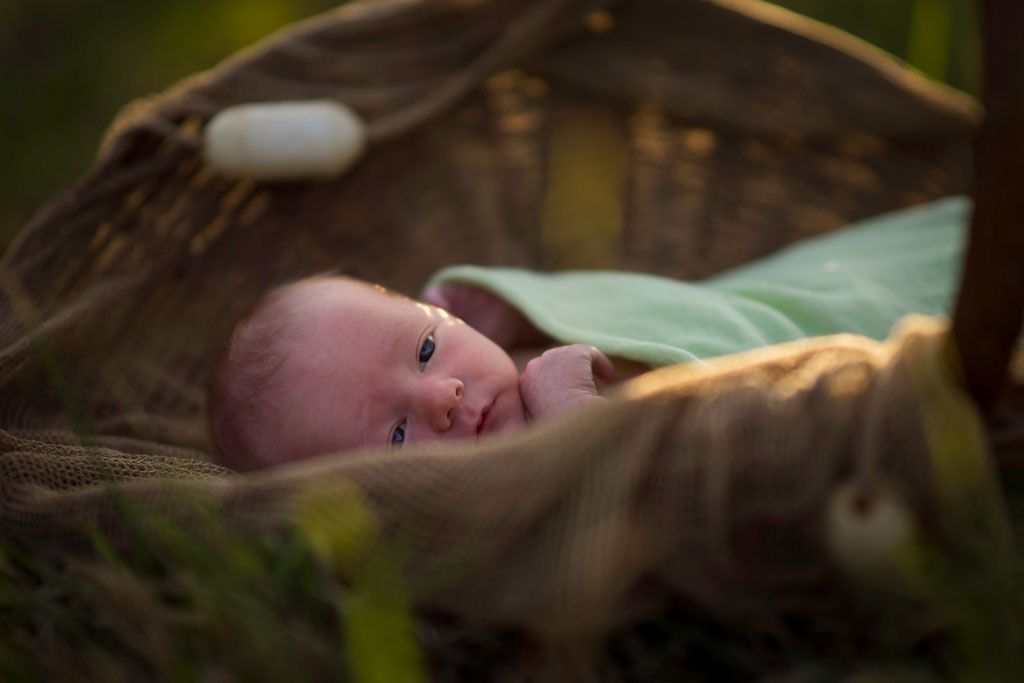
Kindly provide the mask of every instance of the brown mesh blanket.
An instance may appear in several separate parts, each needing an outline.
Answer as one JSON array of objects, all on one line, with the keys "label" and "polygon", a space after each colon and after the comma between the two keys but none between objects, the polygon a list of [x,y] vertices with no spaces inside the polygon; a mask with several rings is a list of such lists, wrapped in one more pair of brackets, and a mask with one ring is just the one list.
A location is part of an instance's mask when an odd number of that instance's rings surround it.
[{"label": "brown mesh blanket", "polygon": [[[478,448],[369,453],[351,458],[325,458],[257,476],[220,478],[212,467],[197,467],[154,456],[147,459],[79,448],[44,448],[40,443],[10,440],[3,461],[4,527],[12,538],[58,555],[83,542],[85,528],[99,528],[116,544],[132,542],[121,509],[195,525],[199,503],[212,504],[250,532],[265,534],[316,523],[327,542],[352,546],[352,530],[343,515],[365,505],[373,522],[339,563],[343,572],[360,556],[400,545],[413,594],[419,601],[474,618],[525,624],[552,638],[599,633],[625,615],[636,615],[629,604],[642,580],[746,628],[779,631],[788,618],[810,618],[844,636],[861,623],[839,619],[857,611],[828,548],[831,542],[824,519],[837,490],[853,485],[866,501],[880,494],[906,500],[930,541],[946,549],[983,550],[991,561],[1006,561],[1012,543],[980,425],[947,362],[946,327],[920,318],[886,344],[850,337],[823,338],[728,358],[704,368],[679,366],[651,373],[624,386],[619,400]],[[110,475],[124,482],[117,497],[102,482]]]},{"label": "brown mesh blanket", "polygon": [[[425,602],[469,615],[532,625],[553,635],[599,630],[618,619],[641,586],[684,598],[737,625],[752,626],[800,613],[825,629],[854,604],[825,548],[821,514],[843,482],[897,493],[939,547],[955,548],[967,537],[1008,543],[979,425],[955,387],[942,332],[924,324],[886,345],[841,338],[802,343],[724,361],[708,370],[669,368],[629,385],[608,405],[485,447],[332,458],[241,477],[214,466],[203,424],[203,381],[217,342],[261,291],[286,279],[331,268],[412,292],[439,266],[455,261],[543,267],[612,266],[697,278],[867,215],[965,190],[969,140],[978,110],[970,99],[924,80],[852,38],[758,4],[738,1],[422,1],[349,5],[290,29],[157,97],[128,107],[112,126],[94,169],[28,225],[0,263],[0,529],[7,540],[44,553],[83,550],[83,524],[93,523],[121,542],[130,542],[120,512],[126,499],[140,515],[168,515],[189,525],[189,494],[199,495],[254,534],[274,533],[353,495],[376,519],[367,547],[386,537],[408,545],[410,581],[458,557],[457,585],[416,593]],[[342,179],[266,186],[224,179],[202,165],[197,153],[202,125],[215,112],[237,102],[325,97],[341,99],[367,118],[373,140],[368,156]],[[951,423],[971,437],[948,454],[942,430]]]}]

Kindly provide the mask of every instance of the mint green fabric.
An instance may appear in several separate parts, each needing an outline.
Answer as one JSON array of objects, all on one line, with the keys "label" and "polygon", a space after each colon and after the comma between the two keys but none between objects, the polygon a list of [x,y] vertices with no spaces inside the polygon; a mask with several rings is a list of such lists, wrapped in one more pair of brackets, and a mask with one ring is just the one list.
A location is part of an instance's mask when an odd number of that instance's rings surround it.
[{"label": "mint green fabric", "polygon": [[459,266],[443,269],[432,278],[432,283],[468,283],[487,289],[519,309],[536,327],[562,343],[588,343],[609,354],[657,366],[692,361],[812,336],[849,332],[882,340],[900,317],[912,312],[947,316],[955,292],[971,205],[964,197],[950,197],[923,206],[884,215],[852,225],[845,230],[801,242],[760,260],[700,282],[688,283],[651,275],[606,271],[582,271],[547,274],[518,269]]}]

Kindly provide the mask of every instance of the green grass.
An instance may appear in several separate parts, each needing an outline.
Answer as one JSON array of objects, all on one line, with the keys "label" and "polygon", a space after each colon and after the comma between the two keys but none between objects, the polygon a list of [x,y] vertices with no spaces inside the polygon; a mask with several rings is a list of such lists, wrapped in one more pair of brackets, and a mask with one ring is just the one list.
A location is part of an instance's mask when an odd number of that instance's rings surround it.
[{"label": "green grass", "polygon": [[875,603],[877,619],[862,622],[843,640],[817,631],[814,623],[787,622],[785,639],[710,620],[699,607],[668,603],[657,615],[618,628],[602,643],[552,648],[515,629],[412,610],[399,574],[394,543],[373,543],[375,526],[356,496],[343,503],[301,508],[293,531],[263,536],[241,533],[200,499],[194,498],[193,523],[184,527],[128,509],[133,541],[115,546],[93,532],[90,552],[53,557],[6,546],[0,554],[0,679],[7,681],[89,680],[94,681],[168,680],[321,681],[507,680],[600,672],[606,681],[744,681],[784,675],[795,681],[1009,681],[1024,667],[1024,639],[1018,606],[1024,605],[1024,577],[1015,570],[965,558],[936,557],[929,575],[930,599],[915,604],[884,598]]}]

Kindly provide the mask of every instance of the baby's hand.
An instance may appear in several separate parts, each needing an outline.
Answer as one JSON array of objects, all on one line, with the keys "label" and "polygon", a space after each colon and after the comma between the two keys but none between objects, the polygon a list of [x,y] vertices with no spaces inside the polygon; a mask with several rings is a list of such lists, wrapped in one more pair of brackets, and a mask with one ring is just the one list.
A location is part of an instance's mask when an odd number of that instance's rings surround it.
[{"label": "baby's hand", "polygon": [[503,348],[508,349],[520,344],[539,341],[543,338],[520,313],[500,298],[481,288],[472,285],[452,284],[443,284],[427,287],[420,296],[424,302],[444,309],[459,318]]},{"label": "baby's hand", "polygon": [[614,368],[611,362],[602,352],[591,346],[575,344],[551,349],[528,363],[520,379],[520,394],[529,417],[534,420],[545,419],[587,402],[602,399],[598,394],[597,380],[609,380],[614,374]]}]

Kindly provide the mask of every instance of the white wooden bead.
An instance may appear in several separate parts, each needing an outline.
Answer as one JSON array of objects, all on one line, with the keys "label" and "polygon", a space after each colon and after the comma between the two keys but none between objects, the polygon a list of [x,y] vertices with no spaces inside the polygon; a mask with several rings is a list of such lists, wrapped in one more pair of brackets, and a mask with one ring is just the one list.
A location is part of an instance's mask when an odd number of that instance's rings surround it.
[{"label": "white wooden bead", "polygon": [[203,154],[207,163],[225,175],[267,181],[299,180],[328,177],[340,174],[350,167],[360,158],[367,145],[365,125],[355,112],[338,102],[326,100],[247,104],[228,108],[215,115],[205,128]]},{"label": "white wooden bead", "polygon": [[850,482],[840,486],[833,494],[827,510],[824,529],[826,545],[834,561],[847,576],[864,586],[905,593],[910,589],[914,577],[910,574],[918,535],[916,522],[910,508],[899,494],[887,487],[874,487],[869,491],[863,490],[861,484]]}]

